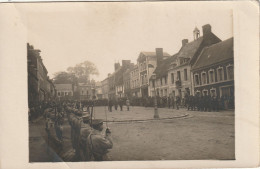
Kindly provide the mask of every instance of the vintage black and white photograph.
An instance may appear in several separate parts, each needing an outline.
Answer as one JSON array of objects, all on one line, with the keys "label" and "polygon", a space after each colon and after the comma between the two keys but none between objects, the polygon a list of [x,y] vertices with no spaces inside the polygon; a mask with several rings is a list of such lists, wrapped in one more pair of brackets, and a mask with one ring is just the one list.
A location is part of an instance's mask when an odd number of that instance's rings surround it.
[{"label": "vintage black and white photograph", "polygon": [[79,162],[102,161],[134,161],[167,160],[235,160],[235,98],[233,10],[217,8],[212,10],[190,6],[187,2],[187,8],[179,8],[173,3],[144,2],[140,3],[126,2],[64,2],[62,3],[27,3],[17,4],[17,9],[27,26],[27,55],[29,154],[29,162]]}]

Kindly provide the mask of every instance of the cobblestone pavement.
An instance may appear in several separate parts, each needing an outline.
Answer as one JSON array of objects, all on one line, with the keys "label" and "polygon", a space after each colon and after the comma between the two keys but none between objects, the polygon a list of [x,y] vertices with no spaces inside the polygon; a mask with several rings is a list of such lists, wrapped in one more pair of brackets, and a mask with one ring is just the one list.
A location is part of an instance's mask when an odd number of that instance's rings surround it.
[{"label": "cobblestone pavement", "polygon": [[[131,107],[130,111],[126,111],[126,107],[124,107],[124,111],[116,110],[118,111],[109,112],[103,107],[96,107],[94,110],[94,117],[99,118],[106,119],[105,111],[107,112],[108,126],[111,129],[114,145],[113,149],[108,153],[112,160],[120,161],[121,160],[181,160],[220,159],[229,160],[235,158],[235,147],[234,124],[234,111],[208,112],[188,111],[185,109],[176,110],[164,108],[159,108],[158,110],[161,120],[148,120],[153,118],[154,112],[154,108],[135,107]],[[70,139],[70,127],[65,120],[64,131],[65,145],[63,152],[65,152],[71,148]],[[30,139],[30,144],[32,144],[36,147],[29,154],[33,153],[34,159],[43,159],[42,154],[43,149],[39,148],[40,144],[33,144],[35,141]],[[43,125],[41,119],[35,125],[29,128],[35,128]],[[54,153],[52,153],[50,159],[58,161]],[[189,116],[182,117],[187,114]],[[169,119],[162,119],[164,118],[171,118]]]}]

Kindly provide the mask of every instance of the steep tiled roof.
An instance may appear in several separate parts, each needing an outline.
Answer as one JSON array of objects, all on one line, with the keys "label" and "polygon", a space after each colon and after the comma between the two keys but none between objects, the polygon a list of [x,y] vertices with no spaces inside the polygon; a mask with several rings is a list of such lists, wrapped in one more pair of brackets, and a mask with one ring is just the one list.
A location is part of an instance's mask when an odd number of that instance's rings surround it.
[{"label": "steep tiled roof", "polygon": [[203,49],[197,60],[193,66],[192,69],[197,69],[202,67],[209,66],[213,64],[221,62],[226,60],[231,59],[234,57],[233,54],[233,38],[231,38],[226,40],[215,44],[210,46]]},{"label": "steep tiled roof", "polygon": [[192,58],[200,46],[203,40],[203,37],[199,37],[198,39],[193,41],[189,43],[188,43],[181,48],[179,52],[179,57]]},{"label": "steep tiled roof", "polygon": [[172,56],[164,60],[163,60],[160,62],[159,63],[156,68],[154,72],[156,75],[156,77],[157,79],[167,75],[168,74],[168,70],[170,66],[170,65],[172,62],[173,61],[176,59],[178,54],[176,54]]}]

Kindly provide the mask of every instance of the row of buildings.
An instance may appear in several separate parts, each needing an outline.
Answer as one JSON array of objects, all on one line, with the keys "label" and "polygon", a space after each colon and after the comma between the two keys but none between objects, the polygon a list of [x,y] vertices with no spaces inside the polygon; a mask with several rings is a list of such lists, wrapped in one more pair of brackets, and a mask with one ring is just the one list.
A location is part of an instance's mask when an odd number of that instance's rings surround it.
[{"label": "row of buildings", "polygon": [[28,99],[30,104],[33,104],[54,99],[72,99],[79,100],[102,99],[113,99],[126,97],[131,98],[144,98],[156,96],[165,97],[174,97],[179,96],[183,98],[187,95],[208,95],[221,97],[234,98],[234,63],[233,38],[222,41],[213,33],[209,24],[202,26],[202,36],[197,26],[193,32],[194,39],[190,42],[186,38],[180,42],[182,45],[178,52],[173,55],[163,51],[163,48],[156,48],[154,52],[146,52],[142,51],[137,58],[136,65],[129,60],[123,60],[121,65],[120,63],[114,63],[114,72],[109,74],[102,82],[88,81],[86,83],[68,84],[54,84],[52,80],[48,77],[48,72],[42,61],[40,54],[40,50],[36,49],[31,45],[27,44],[28,76]]},{"label": "row of buildings", "polygon": [[173,55],[164,52],[162,48],[158,48],[153,52],[140,52],[140,53],[137,59],[137,64],[131,63],[131,60],[123,60],[121,66],[119,63],[115,63],[114,68],[114,72],[110,74],[101,82],[102,90],[102,98],[139,97],[143,98],[156,96],[167,97],[174,97],[179,96],[183,98],[187,95],[193,95],[197,94],[202,95],[209,95],[221,97],[234,97],[234,63],[233,38],[222,41],[212,32],[211,25],[207,24],[202,27],[202,36],[197,26],[193,32],[193,41],[189,42],[188,39],[184,39],[180,42],[182,45],[179,51]]},{"label": "row of buildings", "polygon": [[48,101],[53,100],[56,96],[56,90],[54,85],[51,79],[49,78],[47,69],[43,63],[42,58],[40,55],[41,50],[37,49],[33,49],[35,48],[27,42],[27,58],[28,86],[28,101],[30,106],[39,104],[40,103],[44,101]]},{"label": "row of buildings", "polygon": [[57,91],[57,97],[55,97],[59,100],[70,99],[82,101],[82,100],[101,99],[102,99],[102,94],[101,83],[99,82],[95,82],[93,79],[92,81],[88,81],[84,83],[80,83],[74,84],[70,83],[64,84],[54,84]]},{"label": "row of buildings", "polygon": [[45,102],[56,100],[72,99],[79,100],[89,100],[94,98],[101,99],[102,97],[102,90],[100,82],[95,82],[94,80],[83,83],[71,84],[73,83],[61,84],[55,84],[52,79],[49,78],[47,69],[43,63],[42,58],[40,54],[42,52],[38,49],[34,49],[34,47],[27,42],[27,61],[28,83],[28,98],[29,106],[39,105],[40,103]]}]

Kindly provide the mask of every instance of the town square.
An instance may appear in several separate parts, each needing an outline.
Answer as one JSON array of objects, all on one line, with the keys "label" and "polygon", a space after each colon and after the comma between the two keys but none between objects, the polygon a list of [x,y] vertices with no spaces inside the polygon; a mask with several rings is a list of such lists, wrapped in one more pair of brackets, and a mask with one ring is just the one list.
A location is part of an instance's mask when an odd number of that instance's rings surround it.
[{"label": "town square", "polygon": [[[29,31],[28,41],[26,45],[27,57],[29,145],[29,162],[57,162],[120,161],[175,160],[235,160],[235,92],[234,59],[234,41],[232,27],[232,11],[226,10],[222,14],[206,11],[194,11],[194,15],[183,15],[190,23],[179,20],[181,12],[173,11],[168,7],[163,11],[154,4],[144,4],[143,9],[148,12],[150,7],[155,10],[154,18],[156,22],[152,22],[152,16],[129,3],[129,9],[123,4],[109,4],[102,12],[98,10],[101,4],[92,5],[87,3],[85,8],[77,13],[38,13],[35,9],[44,10],[36,4],[34,9],[20,8],[25,11],[25,16],[32,25]],[[209,16],[221,18],[222,22],[213,21]],[[39,21],[39,25],[35,24],[39,17],[48,19]],[[170,18],[181,23],[176,25]],[[90,17],[88,13],[93,13],[94,19]],[[120,14],[122,18],[112,19]],[[27,15],[28,10],[35,15]]]}]

